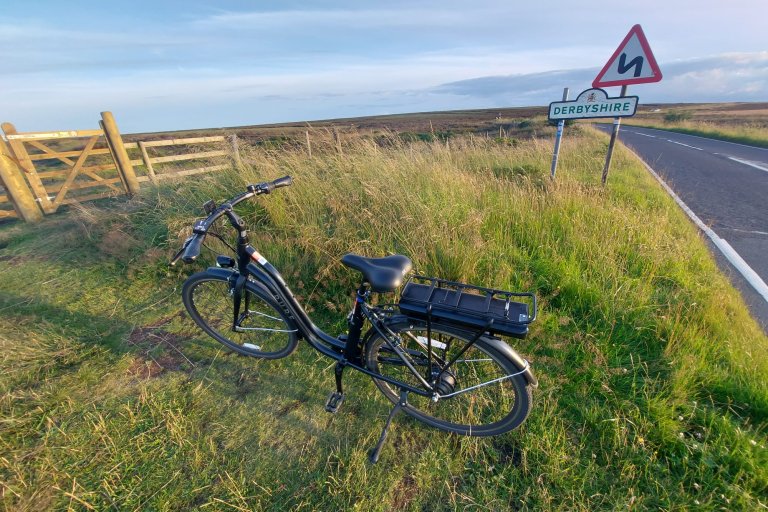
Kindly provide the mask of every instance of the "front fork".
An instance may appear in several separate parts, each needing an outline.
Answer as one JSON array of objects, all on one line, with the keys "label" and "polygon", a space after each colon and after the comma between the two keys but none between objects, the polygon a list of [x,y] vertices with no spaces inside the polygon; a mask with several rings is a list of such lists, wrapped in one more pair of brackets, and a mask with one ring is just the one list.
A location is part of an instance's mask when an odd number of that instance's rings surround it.
[{"label": "front fork", "polygon": [[[249,240],[244,221],[230,208],[225,213],[229,220],[232,227],[238,230],[238,236],[236,248],[237,254],[237,258],[238,276],[235,282],[232,290],[233,298],[233,321],[232,330],[236,332],[240,324],[249,316],[250,294],[244,292],[246,283],[248,279],[248,274],[247,267],[251,260],[251,256],[247,249]],[[245,298],[243,306],[243,312],[240,314],[243,296]]]}]

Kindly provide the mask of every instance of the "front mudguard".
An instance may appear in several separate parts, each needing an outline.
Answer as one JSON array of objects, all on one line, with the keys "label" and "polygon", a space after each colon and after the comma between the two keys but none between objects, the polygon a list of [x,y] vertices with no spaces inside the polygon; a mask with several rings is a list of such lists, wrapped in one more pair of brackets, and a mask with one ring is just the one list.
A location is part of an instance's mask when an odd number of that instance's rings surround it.
[{"label": "front mudguard", "polygon": [[[231,281],[233,287],[240,274],[235,269],[218,267],[208,267],[206,271],[208,273]],[[274,292],[262,282],[260,281],[249,279],[249,283],[255,286],[265,293],[270,297],[274,297]]]},{"label": "front mudguard", "polygon": [[[251,275],[243,285],[249,287],[253,293],[261,293],[265,298],[269,299],[275,303],[270,305],[276,309],[284,313],[290,328],[298,331],[297,335],[300,340],[304,335],[299,325],[295,315],[285,304],[280,298],[279,294],[270,288],[268,283],[263,282],[258,279],[261,276],[255,275],[258,269],[249,269]],[[234,291],[235,288],[241,275],[237,270],[231,268],[213,267],[208,267],[204,273],[215,276],[228,281],[230,285],[230,292]]]}]

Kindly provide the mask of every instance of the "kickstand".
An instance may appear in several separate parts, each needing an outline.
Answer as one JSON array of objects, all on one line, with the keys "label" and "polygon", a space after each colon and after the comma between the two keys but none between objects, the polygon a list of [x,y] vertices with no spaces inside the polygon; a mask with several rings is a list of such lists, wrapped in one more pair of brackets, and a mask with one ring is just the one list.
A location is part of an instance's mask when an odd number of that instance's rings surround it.
[{"label": "kickstand", "polygon": [[386,421],[377,444],[375,448],[371,452],[369,458],[370,462],[373,464],[377,463],[384,443],[387,437],[388,430],[394,417],[403,407],[407,406],[407,397],[408,391],[404,390],[401,390],[400,397],[397,403],[391,411]]},{"label": "kickstand", "polygon": [[325,408],[326,411],[334,414],[338,412],[339,409],[344,401],[345,397],[342,386],[342,376],[345,365],[343,361],[338,361],[335,367],[335,371],[336,391],[331,393],[326,403]]}]

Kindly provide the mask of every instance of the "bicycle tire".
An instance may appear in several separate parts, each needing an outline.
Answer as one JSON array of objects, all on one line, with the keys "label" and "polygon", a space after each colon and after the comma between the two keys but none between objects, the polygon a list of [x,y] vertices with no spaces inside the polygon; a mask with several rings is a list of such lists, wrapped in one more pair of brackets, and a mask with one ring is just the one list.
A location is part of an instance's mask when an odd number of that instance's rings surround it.
[{"label": "bicycle tire", "polygon": [[267,294],[250,281],[245,283],[241,308],[244,312],[247,296],[248,312],[240,323],[240,327],[251,330],[237,332],[232,329],[233,317],[233,296],[231,292],[231,278],[203,271],[190,276],[185,282],[182,289],[182,300],[190,316],[201,329],[216,340],[235,352],[244,355],[259,358],[276,359],[288,356],[295,350],[298,343],[298,331],[295,324],[282,311],[279,305]]},{"label": "bicycle tire", "polygon": [[[403,409],[407,414],[437,429],[462,435],[483,437],[498,435],[518,428],[528,417],[532,403],[532,389],[522,374],[523,369],[505,355],[494,349],[486,335],[482,335],[453,366],[454,392],[497,378],[514,375],[498,382],[447,398],[440,398],[437,402],[411,392],[408,396],[408,404]],[[419,388],[418,381],[393,352],[375,329],[371,329],[366,336],[366,363],[369,369]],[[389,323],[389,329],[398,335],[402,347],[413,355],[414,366],[425,373],[428,363],[426,347],[426,324],[411,320],[398,319]],[[475,337],[471,332],[440,323],[432,323],[431,328],[434,354],[447,362],[463,346]],[[374,384],[393,403],[397,403],[400,394],[397,387],[373,376]],[[444,365],[433,360],[433,375],[441,370]],[[439,344],[446,344],[447,350],[439,348]]]}]

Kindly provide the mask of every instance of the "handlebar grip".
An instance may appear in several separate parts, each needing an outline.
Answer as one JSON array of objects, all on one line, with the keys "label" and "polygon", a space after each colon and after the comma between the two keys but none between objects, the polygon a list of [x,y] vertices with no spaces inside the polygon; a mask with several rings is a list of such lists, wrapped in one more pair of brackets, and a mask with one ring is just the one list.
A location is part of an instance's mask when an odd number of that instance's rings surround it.
[{"label": "handlebar grip", "polygon": [[247,186],[247,191],[256,195],[263,194],[267,194],[271,193],[274,189],[291,185],[293,180],[291,176],[285,176],[275,180],[271,182],[265,182],[258,184],[252,184]]},{"label": "handlebar grip", "polygon": [[285,176],[275,180],[271,182],[267,182],[263,183],[262,188],[263,192],[268,194],[272,192],[276,188],[288,186],[292,184],[292,176]]},{"label": "handlebar grip", "polygon": [[290,186],[292,183],[292,177],[288,175],[281,178],[279,178],[275,180],[270,183],[272,189],[278,188],[286,186]]},{"label": "handlebar grip", "polygon": [[204,240],[205,236],[204,234],[196,234],[190,241],[185,250],[182,260],[186,263],[190,263],[194,262],[199,255],[201,251],[201,247]]}]

